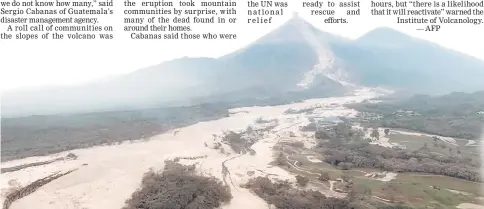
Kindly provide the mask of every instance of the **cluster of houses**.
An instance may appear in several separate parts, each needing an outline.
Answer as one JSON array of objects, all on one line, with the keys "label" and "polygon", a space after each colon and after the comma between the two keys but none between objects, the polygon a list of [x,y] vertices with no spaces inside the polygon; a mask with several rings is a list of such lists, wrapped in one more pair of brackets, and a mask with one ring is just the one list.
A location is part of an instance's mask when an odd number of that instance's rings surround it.
[{"label": "cluster of houses", "polygon": [[383,119],[383,116],[380,115],[375,113],[361,112],[359,112],[357,116],[357,118],[361,118],[359,119],[364,122],[368,122],[374,120],[378,120]]},{"label": "cluster of houses", "polygon": [[395,112],[394,115],[398,117],[407,116],[420,116],[420,114],[414,111],[406,110],[399,110]]}]

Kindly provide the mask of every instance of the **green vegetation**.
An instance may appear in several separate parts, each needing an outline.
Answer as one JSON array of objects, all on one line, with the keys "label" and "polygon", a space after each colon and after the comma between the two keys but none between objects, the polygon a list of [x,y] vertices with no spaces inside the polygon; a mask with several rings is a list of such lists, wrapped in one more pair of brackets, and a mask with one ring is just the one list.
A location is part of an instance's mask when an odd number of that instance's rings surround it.
[{"label": "green vegetation", "polygon": [[214,177],[206,177],[195,174],[195,166],[185,166],[171,161],[167,161],[164,170],[161,172],[150,171],[144,175],[140,189],[132,194],[132,197],[126,201],[126,206],[122,209],[155,208],[192,209],[211,209],[218,208],[224,203],[229,202],[232,198],[230,188]]},{"label": "green vegetation", "polygon": [[297,182],[299,186],[303,187],[307,186],[307,185],[309,182],[309,178],[304,176],[298,175],[296,177],[296,182]]},{"label": "green vegetation", "polygon": [[[424,205],[431,205],[435,208],[453,208],[457,205],[464,202],[474,202],[476,197],[472,194],[466,195],[457,194],[446,188],[444,184],[434,184],[431,182],[407,181],[408,179],[400,177],[389,182],[384,182],[372,179],[358,178],[354,179],[354,185],[363,185],[371,189],[373,195],[377,197],[382,198],[394,203],[406,203],[418,207]],[[479,186],[475,185],[473,186],[477,188]]]},{"label": "green vegetation", "polygon": [[432,97],[423,95],[419,95],[406,99],[401,99],[376,103],[370,103],[350,104],[348,106],[362,112],[359,122],[368,122],[375,126],[393,128],[400,128],[444,136],[468,139],[476,139],[480,137],[482,130],[482,124],[484,124],[484,91],[471,94],[461,93],[454,93],[437,97]]},{"label": "green vegetation", "polygon": [[389,142],[396,143],[403,145],[410,150],[417,150],[425,146],[429,151],[429,152],[433,154],[451,157],[452,156],[457,155],[477,160],[480,158],[478,146],[466,146],[468,140],[457,140],[455,145],[450,143],[447,143],[437,138],[434,138],[427,136],[407,135],[401,134],[392,134],[386,137],[390,138]]},{"label": "green vegetation", "polygon": [[5,161],[34,156],[46,155],[73,149],[90,147],[96,145],[113,144],[124,141],[131,140],[136,140],[153,136],[174,128],[186,126],[202,121],[211,120],[228,116],[228,112],[225,105],[203,105],[187,107],[160,108],[125,111],[120,111],[65,115],[56,115],[34,116],[19,118],[2,118],[1,137],[1,160]]},{"label": "green vegetation", "polygon": [[[425,205],[433,206],[433,208],[454,209],[459,203],[478,203],[477,197],[481,196],[480,189],[484,184],[463,180],[445,176],[420,173],[398,173],[395,179],[388,182],[365,176],[365,173],[380,172],[380,169],[371,169],[353,168],[349,170],[341,170],[325,162],[319,163],[314,163],[307,160],[302,160],[303,156],[293,155],[288,159],[299,159],[302,163],[301,169],[315,174],[309,174],[293,168],[288,168],[289,172],[308,177],[310,181],[318,185],[324,190],[329,190],[329,184],[326,179],[334,181],[340,178],[344,178],[351,179],[352,185],[344,184],[335,184],[339,191],[347,191],[349,197],[351,193],[357,192],[357,195],[368,196],[371,192],[371,198],[367,198],[362,201],[364,203],[370,203],[375,207],[366,207],[369,208],[388,208],[423,209]],[[378,202],[387,206],[378,207]],[[459,190],[462,194],[454,192]],[[318,176],[317,173],[324,174]]]},{"label": "green vegetation", "polygon": [[335,209],[333,208],[342,209],[353,209],[362,208],[355,202],[353,202],[346,198],[343,199],[327,197],[318,191],[310,190],[301,190],[294,188],[288,181],[280,181],[272,182],[268,177],[258,177],[250,180],[245,186],[247,188],[263,199],[269,204],[275,205],[276,208],[281,209]]},{"label": "green vegetation", "polygon": [[329,136],[329,138],[321,138],[317,147],[318,151],[324,156],[324,161],[340,169],[347,170],[353,167],[362,168],[372,168],[379,169],[383,171],[404,172],[416,172],[429,173],[448,176],[472,181],[481,182],[481,177],[479,171],[480,163],[477,159],[473,159],[465,156],[454,154],[447,156],[436,154],[430,151],[427,144],[416,150],[410,150],[371,145],[368,141],[363,138],[364,134],[359,130],[352,129],[350,124],[341,123],[331,129],[321,130],[318,132],[327,132],[320,135]]},{"label": "green vegetation", "polygon": [[[343,119],[343,123],[332,126],[318,127],[315,136],[319,144],[311,150],[296,146],[294,142],[285,142],[276,147],[280,152],[278,159],[283,168],[295,174],[308,177],[310,183],[324,190],[330,190],[330,181],[333,181],[333,190],[349,194],[349,198],[360,199],[359,204],[365,205],[365,208],[406,209],[413,208],[417,209],[432,208],[453,209],[461,203],[479,203],[479,198],[482,194],[480,189],[484,184],[480,183],[480,177],[479,172],[480,162],[476,147],[466,146],[462,143],[454,145],[432,137],[397,134],[391,133],[391,128],[385,135],[390,141],[406,145],[406,149],[398,148],[390,148],[377,145],[369,144],[369,140],[365,139],[361,130],[351,128],[349,121]],[[380,179],[386,176],[385,171],[391,171],[396,173],[395,177],[388,180]],[[309,154],[313,158],[318,158],[324,162],[313,162],[308,159]],[[339,182],[340,178],[345,180]],[[371,134],[371,130],[366,130]]]}]

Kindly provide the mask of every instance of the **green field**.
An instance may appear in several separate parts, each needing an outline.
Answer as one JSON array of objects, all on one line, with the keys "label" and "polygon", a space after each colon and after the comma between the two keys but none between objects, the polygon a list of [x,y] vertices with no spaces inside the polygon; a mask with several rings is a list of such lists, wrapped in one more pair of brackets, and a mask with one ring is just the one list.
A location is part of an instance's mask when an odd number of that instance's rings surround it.
[{"label": "green field", "polygon": [[421,148],[426,144],[430,151],[436,153],[446,156],[454,155],[458,155],[460,150],[460,154],[467,156],[471,158],[479,158],[479,153],[478,146],[465,146],[469,142],[466,140],[456,140],[456,145],[450,144],[451,143],[446,143],[440,140],[438,142],[441,144],[445,145],[445,148],[434,146],[434,140],[432,137],[424,136],[419,136],[399,134],[391,134],[387,137],[391,140],[388,141],[392,143],[397,143],[401,145],[405,145],[407,149],[412,150],[417,150]]}]

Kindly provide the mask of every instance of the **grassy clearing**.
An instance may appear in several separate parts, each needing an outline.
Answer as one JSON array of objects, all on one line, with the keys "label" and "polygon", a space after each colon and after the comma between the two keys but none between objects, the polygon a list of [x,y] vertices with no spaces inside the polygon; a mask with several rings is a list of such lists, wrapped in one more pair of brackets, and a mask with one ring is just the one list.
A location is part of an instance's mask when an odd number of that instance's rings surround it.
[{"label": "grassy clearing", "polygon": [[[429,148],[431,152],[434,152],[447,156],[450,154],[448,148],[445,149],[440,147],[437,147],[433,146],[434,141],[433,138],[426,136],[416,136],[412,135],[396,134],[392,134],[389,136],[390,142],[405,145],[407,149],[412,150],[417,150],[421,148],[422,148],[426,143],[428,148]],[[452,151],[456,152],[456,146],[450,144],[446,144],[447,146],[448,147],[452,148]]]},{"label": "grassy clearing", "polygon": [[[324,172],[329,174],[331,180],[335,180],[340,177],[344,175],[351,177],[360,176],[364,176],[364,172],[360,172],[364,169],[354,170],[341,170],[334,167],[331,164],[324,162],[315,163],[308,160],[307,160],[306,156],[302,155],[293,155],[288,158],[293,162],[296,160],[301,164],[300,167],[307,171],[311,172],[312,173],[320,173]],[[373,172],[373,170],[371,169],[366,169],[368,173],[369,172]],[[297,170],[293,168],[292,168],[292,170]]]},{"label": "grassy clearing", "polygon": [[[387,137],[389,137],[389,142],[404,145],[410,150],[417,150],[421,148],[426,144],[430,151],[434,153],[438,153],[444,156],[448,156],[461,154],[467,156],[471,158],[478,159],[479,157],[479,151],[477,146],[464,146],[469,142],[466,140],[456,140],[457,146],[447,143],[445,143],[446,147],[445,148],[433,146],[435,140],[431,137],[425,136],[421,136],[398,134],[392,134]],[[443,144],[444,142],[439,141]]]},{"label": "grassy clearing", "polygon": [[431,175],[422,174],[416,173],[405,173],[397,175],[397,180],[402,181],[411,182],[419,184],[425,184],[431,186],[438,186],[441,188],[451,189],[454,190],[470,193],[477,196],[482,195],[482,192],[480,190],[484,185],[483,183],[478,183],[464,180],[445,176]]},{"label": "grassy clearing", "polygon": [[[484,184],[443,176],[422,174],[420,173],[399,173],[396,179],[389,182],[385,182],[363,176],[365,173],[376,172],[380,170],[372,169],[362,169],[340,170],[325,162],[319,163],[315,163],[308,160],[306,155],[293,155],[288,158],[293,164],[296,160],[300,163],[299,167],[312,173],[318,173],[325,172],[329,174],[332,181],[343,176],[347,176],[351,178],[356,187],[361,187],[370,188],[373,196],[393,201],[395,203],[405,203],[417,208],[424,208],[429,205],[431,208],[448,209],[455,209],[458,204],[465,203],[479,203],[477,197],[481,195],[480,189]],[[317,175],[298,170],[292,167],[286,169],[295,174],[303,175],[309,177],[313,182],[318,181],[322,189],[329,189],[329,183],[320,182]],[[463,195],[449,190],[455,190],[465,192]],[[416,147],[420,143],[413,143]]]},{"label": "grassy clearing", "polygon": [[[373,196],[393,201],[395,203],[405,203],[417,207],[422,207],[426,205],[444,209],[453,208],[461,203],[470,202],[476,202],[475,195],[466,195],[453,193],[445,188],[469,192],[478,192],[479,187],[475,185],[471,185],[472,182],[466,182],[462,184],[459,179],[445,179],[435,178],[447,182],[441,185],[439,189],[432,188],[433,185],[439,185],[439,181],[432,182],[426,181],[427,176],[413,176],[410,174],[400,174],[405,175],[389,182],[384,182],[364,176],[364,173],[359,169],[346,170],[346,171],[334,169],[331,165],[324,163],[303,163],[302,168],[314,173],[323,172],[327,172],[332,180],[339,178],[344,175],[350,177],[354,183],[356,187],[363,187],[370,188]],[[308,176],[313,181],[317,181],[317,175],[311,175],[290,167],[289,171],[296,174]],[[377,170],[366,169],[365,172],[374,172]],[[326,184],[322,189],[328,189],[330,184]],[[428,177],[433,177],[430,174]]]},{"label": "grassy clearing", "polygon": [[373,195],[384,199],[390,200],[396,203],[406,203],[418,208],[426,206],[430,206],[441,209],[454,208],[461,203],[468,202],[474,202],[474,197],[460,194],[456,194],[448,190],[441,188],[434,188],[426,184],[396,180],[392,180],[391,182],[384,182],[368,179],[361,178],[357,179],[353,179],[356,185],[363,185],[371,189]]},{"label": "grassy clearing", "polygon": [[429,148],[430,148],[433,142],[433,140],[431,137],[421,136],[408,135],[400,134],[391,134],[387,137],[390,139],[389,142],[396,143],[403,145],[405,145],[407,149],[414,150],[420,149],[426,143],[428,144]]}]

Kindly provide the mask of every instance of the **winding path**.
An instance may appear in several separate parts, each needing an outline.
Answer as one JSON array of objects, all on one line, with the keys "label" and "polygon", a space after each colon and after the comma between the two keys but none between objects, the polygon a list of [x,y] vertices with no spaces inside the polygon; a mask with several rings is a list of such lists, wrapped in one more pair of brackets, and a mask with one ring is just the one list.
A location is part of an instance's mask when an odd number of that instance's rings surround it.
[{"label": "winding path", "polygon": [[[319,173],[314,173],[306,170],[298,166],[297,165],[297,160],[294,161],[294,163],[291,163],[289,157],[290,156],[286,156],[287,161],[286,162],[288,163],[297,170],[303,172],[313,175],[321,176],[321,174]],[[335,191],[334,188],[334,184],[336,181],[329,180],[330,186],[329,190],[334,194],[339,194],[335,196],[341,196],[343,193]],[[318,182],[316,183],[320,184],[322,183]],[[321,184],[325,186],[327,185]],[[334,170],[336,170],[335,168]]]},{"label": "winding path", "polygon": [[[231,184],[237,191],[237,188],[233,182],[230,171],[226,165],[227,162],[233,160],[242,156],[246,154],[247,153],[243,153],[225,160],[222,163],[222,174],[223,180],[226,185],[228,185],[228,183],[226,179],[228,175]],[[295,126],[302,123],[302,121],[300,122],[294,123],[290,125],[279,129],[272,132],[276,134],[276,138],[278,138],[277,144],[278,143],[281,137],[280,136],[278,133],[279,133],[282,131]],[[258,140],[256,143],[260,142],[262,140]],[[274,174],[269,174],[265,173],[268,175],[276,175]]]},{"label": "winding path", "polygon": [[[321,176],[321,174],[308,171],[298,166],[297,165],[298,160],[294,160],[294,163],[291,163],[288,155],[287,157],[286,155],[287,163],[299,171],[308,173],[308,174]],[[334,190],[334,183],[338,182],[337,181],[329,180],[330,186],[329,190],[332,194],[334,196],[342,196],[342,194],[347,194],[345,193],[339,192]],[[386,203],[390,203],[392,201],[387,199],[386,199],[376,196],[371,196],[374,198],[378,200],[382,201]],[[325,186],[327,186],[319,182],[312,182],[318,184]],[[337,169],[331,169],[329,170],[337,171]],[[357,176],[353,178],[363,178],[361,177],[357,177]]]},{"label": "winding path", "polygon": [[244,155],[245,154],[239,154],[239,155],[231,157],[232,158],[226,159],[226,160],[222,162],[222,174],[223,180],[226,185],[228,185],[227,181],[226,180],[227,175],[229,176],[230,182],[235,189],[237,190],[237,187],[235,186],[231,177],[231,174],[228,168],[225,164],[227,162],[231,160],[235,159]]}]

